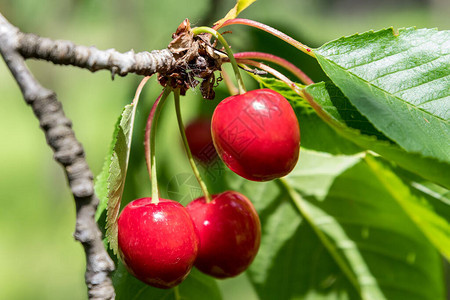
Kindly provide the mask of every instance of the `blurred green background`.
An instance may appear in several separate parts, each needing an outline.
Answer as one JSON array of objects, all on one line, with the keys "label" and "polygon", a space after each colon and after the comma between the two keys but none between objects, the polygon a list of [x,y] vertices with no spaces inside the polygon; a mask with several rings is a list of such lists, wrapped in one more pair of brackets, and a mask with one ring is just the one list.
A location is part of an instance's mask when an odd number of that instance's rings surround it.
[{"label": "blurred green background", "polygon": [[[52,159],[52,153],[29,107],[25,105],[17,85],[1,59],[0,62],[0,284],[0,299],[86,299],[86,289],[84,283],[84,253],[80,244],[74,241],[75,207],[62,170]],[[171,39],[171,35],[184,18],[189,18],[194,25],[210,25],[225,14],[236,2],[231,0],[221,1],[194,0],[184,1],[167,0],[163,1],[135,0],[124,1],[74,0],[0,0],[0,12],[11,22],[22,30],[57,39],[67,39],[83,45],[94,45],[101,49],[114,48],[123,52],[133,49],[139,51],[165,48]],[[363,1],[347,0],[259,0],[241,15],[271,25],[314,47],[341,36],[386,27],[427,27],[450,28],[450,2],[442,0]],[[36,61],[28,61],[28,65],[41,83],[57,93],[79,139],[85,147],[88,162],[95,174],[99,173],[109,145],[115,122],[125,104],[130,102],[140,79],[138,76],[117,77],[112,82],[110,73],[102,71],[93,74],[88,71]],[[284,45],[266,34],[240,26],[234,26],[232,35],[226,35],[235,52],[256,50],[275,53],[293,61],[317,81],[325,78],[313,60],[300,54],[288,45]],[[176,175],[190,172],[180,147],[174,147],[179,141],[170,100],[162,118],[163,122],[159,134],[160,172],[166,183]],[[131,161],[136,167],[129,177],[136,178],[126,192],[125,197],[149,195],[150,187],[145,176],[146,171],[139,156],[142,152],[142,130],[137,126],[132,155]],[[198,90],[191,93],[182,103],[186,122],[201,112],[210,112],[224,94],[219,89],[216,101],[201,100]],[[244,299],[239,293],[248,286],[245,276],[220,282],[226,299]],[[145,90],[141,106],[138,110],[138,124],[142,124],[146,111],[160,89],[153,78]],[[245,299],[254,297],[250,289]]]}]

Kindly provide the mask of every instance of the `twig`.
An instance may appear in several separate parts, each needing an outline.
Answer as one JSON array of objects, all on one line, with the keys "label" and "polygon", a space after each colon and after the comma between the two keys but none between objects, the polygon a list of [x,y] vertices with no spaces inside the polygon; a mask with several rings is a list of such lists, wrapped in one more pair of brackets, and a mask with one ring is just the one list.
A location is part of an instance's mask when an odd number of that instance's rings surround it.
[{"label": "twig", "polygon": [[[24,53],[29,53],[28,57],[32,56],[33,51],[24,51],[24,35],[17,28],[13,26],[0,14],[0,52],[21,90],[27,104],[31,106],[34,113],[39,120],[40,126],[44,132],[48,143],[54,152],[54,159],[61,164],[66,174],[76,205],[76,226],[74,237],[83,245],[86,255],[86,270],[85,279],[88,289],[89,299],[115,299],[115,294],[110,275],[114,268],[114,264],[103,246],[101,233],[94,219],[95,212],[99,201],[94,193],[93,176],[85,159],[84,150],[82,146],[77,140],[73,131],[71,122],[64,114],[61,103],[58,101],[55,93],[41,86],[28,69],[23,58]],[[57,58],[57,51],[43,52],[49,53],[48,57]],[[85,66],[95,69],[98,64],[86,62]],[[73,62],[81,62],[77,55]],[[122,72],[130,72],[129,69],[123,69]],[[28,49],[40,49],[35,46]],[[60,62],[69,60],[61,59]],[[76,51],[71,54],[76,55]]]},{"label": "twig", "polygon": [[[111,71],[113,77],[116,75],[124,76],[131,73],[148,76],[157,73],[165,73],[175,66],[175,59],[169,49],[157,50],[150,52],[140,52],[136,53],[132,50],[125,53],[120,53],[114,49],[100,50],[92,46],[77,45],[70,41],[60,40],[54,40],[29,33],[23,33],[8,23],[10,28],[14,28],[16,44],[15,48],[25,59],[29,58],[40,59],[63,65],[72,65],[81,68],[87,69],[93,72],[100,70],[107,70]],[[0,23],[6,23],[6,19],[0,14]]]}]

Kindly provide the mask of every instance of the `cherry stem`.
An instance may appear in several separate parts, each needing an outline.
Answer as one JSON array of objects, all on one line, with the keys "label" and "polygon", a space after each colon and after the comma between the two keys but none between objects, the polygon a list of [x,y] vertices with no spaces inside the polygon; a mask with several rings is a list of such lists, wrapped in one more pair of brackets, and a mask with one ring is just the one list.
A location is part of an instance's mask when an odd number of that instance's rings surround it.
[{"label": "cherry stem", "polygon": [[164,92],[165,91],[162,91],[155,101],[152,107],[146,123],[144,141],[145,157],[147,169],[149,176],[150,180],[152,179],[151,170],[151,164],[152,166],[151,159],[150,138],[150,134],[152,126],[152,122],[155,114],[156,108],[157,107],[162,96]]},{"label": "cherry stem", "polygon": [[152,189],[152,204],[159,204],[159,193],[157,179],[156,161],[155,157],[156,139],[157,122],[161,111],[165,101],[172,90],[171,88],[165,87],[163,92],[158,97],[153,105],[147,121],[145,132],[145,139],[144,143],[145,151],[145,155],[147,167],[151,181]]},{"label": "cherry stem", "polygon": [[276,70],[260,62],[249,60],[240,59],[239,61],[244,64],[254,66],[267,72],[271,74],[286,84],[296,93],[310,104],[320,117],[324,119],[329,121],[330,119],[329,115],[325,112],[319,104],[315,102],[313,98],[301,88],[284,75]]},{"label": "cherry stem", "polygon": [[133,99],[132,103],[133,105],[137,105],[141,92],[143,88],[147,82],[150,78],[152,76],[147,76],[145,77],[144,77],[138,86],[137,90],[136,88],[135,97]]},{"label": "cherry stem", "polygon": [[314,82],[299,68],[287,60],[272,54],[260,52],[244,52],[240,53],[237,53],[234,55],[238,62],[242,59],[258,59],[268,61],[279,65],[283,67],[289,71],[302,81],[305,85],[314,84]]},{"label": "cherry stem", "polygon": [[223,64],[221,67],[221,71],[222,77],[226,85],[228,90],[231,95],[235,95],[239,94],[239,92],[238,88],[234,85],[225,69],[223,68]]},{"label": "cherry stem", "polygon": [[195,35],[201,34],[202,33],[206,33],[210,34],[216,38],[221,43],[225,50],[232,65],[235,76],[238,84],[239,94],[243,94],[247,92],[246,91],[243,80],[240,74],[238,65],[230,48],[228,44],[221,34],[215,30],[211,28],[207,27],[197,27],[192,29],[192,33]]},{"label": "cherry stem", "polygon": [[178,89],[174,91],[175,108],[178,124],[184,147],[190,164],[193,172],[200,186],[205,197],[206,203],[213,201],[206,185],[202,179],[191,152],[185,132],[185,128],[182,119],[181,111],[180,106],[180,94]]},{"label": "cherry stem", "polygon": [[174,288],[174,292],[175,300],[180,300],[182,299],[180,295],[179,288],[180,287],[176,286]]},{"label": "cherry stem", "polygon": [[238,18],[234,18],[236,19],[231,19],[224,22],[220,27],[215,29],[222,28],[229,25],[238,24],[245,25],[257,28],[267,32],[273,35],[290,44],[305,53],[315,58],[315,54],[313,53],[312,48],[303,44],[284,33],[280,31],[262,23],[253,20]]}]

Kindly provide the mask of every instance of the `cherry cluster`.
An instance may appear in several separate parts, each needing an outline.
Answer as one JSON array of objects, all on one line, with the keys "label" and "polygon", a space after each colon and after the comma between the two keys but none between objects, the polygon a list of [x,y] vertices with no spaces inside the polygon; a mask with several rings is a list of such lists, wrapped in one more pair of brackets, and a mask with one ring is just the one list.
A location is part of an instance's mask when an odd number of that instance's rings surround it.
[{"label": "cherry cluster", "polygon": [[[259,249],[261,234],[261,226],[257,212],[249,199],[237,191],[226,191],[219,194],[195,199],[185,207],[179,203],[168,199],[161,199],[155,204],[150,197],[132,201],[123,209],[118,219],[118,236],[119,254],[124,264],[131,274],[145,283],[160,288],[171,288],[182,282],[187,276],[193,266],[205,273],[217,278],[226,278],[235,276],[246,270],[254,259]],[[278,93],[267,89],[260,89],[226,98],[217,105],[210,123],[204,122],[209,128],[216,151],[223,162],[234,172],[247,179],[257,181],[266,181],[286,175],[293,169],[298,159],[300,144],[300,134],[298,121],[292,108],[286,99]],[[195,156],[197,147],[194,142],[190,142]],[[190,133],[191,139],[197,135]]]}]

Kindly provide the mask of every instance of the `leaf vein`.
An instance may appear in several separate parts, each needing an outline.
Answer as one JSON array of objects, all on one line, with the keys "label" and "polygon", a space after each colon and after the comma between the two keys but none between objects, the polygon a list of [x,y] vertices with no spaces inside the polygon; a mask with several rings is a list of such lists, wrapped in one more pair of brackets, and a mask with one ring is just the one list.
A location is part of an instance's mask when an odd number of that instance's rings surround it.
[{"label": "leaf vein", "polygon": [[447,94],[446,96],[438,96],[431,99],[429,99],[417,105],[417,107],[421,108],[419,107],[426,104],[427,104],[427,103],[439,100],[449,98],[450,100],[450,98]]},{"label": "leaf vein", "polygon": [[[428,61],[426,61],[418,65],[416,65],[412,67],[396,70],[392,72],[390,72],[374,78],[370,80],[371,82],[376,81],[387,76],[391,75],[405,71],[413,70],[413,69],[421,67],[424,65],[431,63],[442,58],[442,57],[450,55],[450,54],[445,54],[447,55],[436,57]],[[352,69],[354,69],[353,67]]]},{"label": "leaf vein", "polygon": [[[398,52],[394,52],[388,55],[382,56],[381,57],[374,60],[367,61],[366,59],[364,63],[361,63],[357,65],[353,65],[347,69],[350,70],[359,67],[367,65],[378,62],[384,59],[391,58],[395,56],[401,54],[405,54],[403,53],[408,52],[415,48],[423,46],[426,42],[424,42],[424,43],[408,49],[402,50]],[[369,58],[370,59],[372,57],[367,57],[366,55],[365,59]]]},{"label": "leaf vein", "polygon": [[[444,79],[442,78],[449,77],[450,79],[450,75],[448,74],[445,75],[425,82],[422,82],[414,86],[409,87],[395,92],[393,95],[396,95],[402,92],[416,88],[423,85],[431,83],[437,80]],[[412,102],[411,105],[415,106]],[[406,103],[410,103],[411,102],[408,102]]]}]

